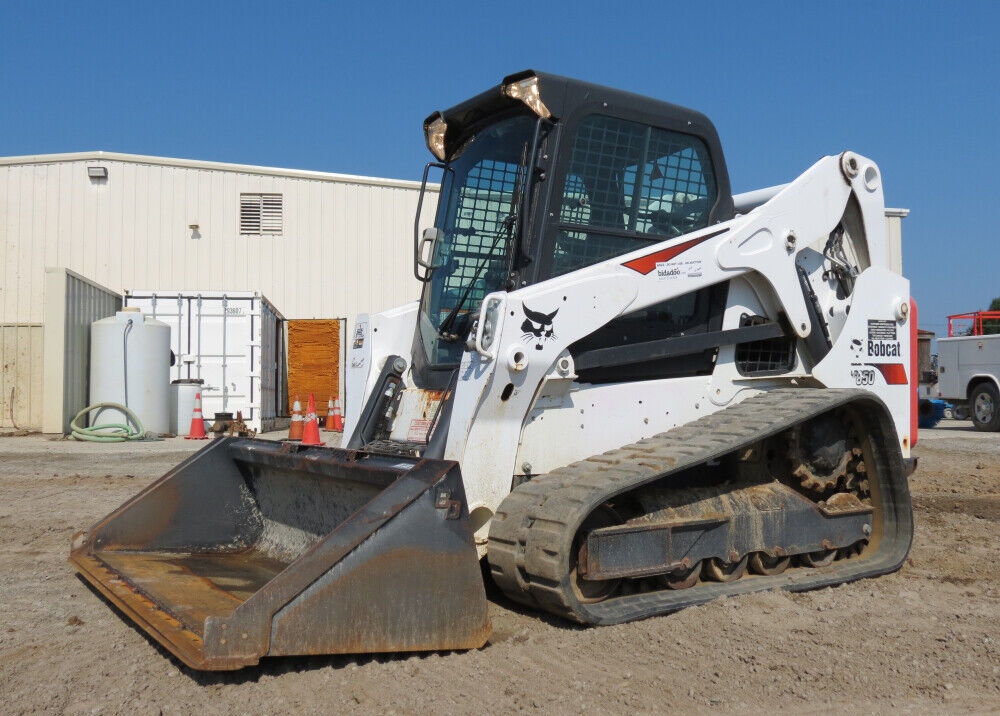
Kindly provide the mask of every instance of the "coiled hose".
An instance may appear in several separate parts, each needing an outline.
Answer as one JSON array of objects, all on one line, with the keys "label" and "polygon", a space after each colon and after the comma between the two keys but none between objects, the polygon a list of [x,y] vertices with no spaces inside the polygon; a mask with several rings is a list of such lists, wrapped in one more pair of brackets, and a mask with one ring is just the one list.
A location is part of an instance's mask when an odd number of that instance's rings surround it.
[{"label": "coiled hose", "polygon": [[[112,402],[103,402],[86,407],[78,413],[70,423],[72,437],[77,440],[99,442],[117,442],[129,440],[141,440],[153,437],[146,432],[137,415],[129,408],[120,404]],[[98,426],[82,427],[78,424],[79,420],[90,412],[98,409],[115,409],[125,414],[130,424],[110,423]]]}]

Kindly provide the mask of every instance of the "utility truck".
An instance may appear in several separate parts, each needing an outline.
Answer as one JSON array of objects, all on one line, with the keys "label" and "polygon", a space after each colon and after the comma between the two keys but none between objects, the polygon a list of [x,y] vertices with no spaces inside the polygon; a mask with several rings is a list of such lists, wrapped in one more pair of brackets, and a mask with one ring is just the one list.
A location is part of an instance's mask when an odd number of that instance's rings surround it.
[{"label": "utility truck", "polygon": [[[992,325],[1000,325],[1000,311],[980,311],[949,316],[948,338],[938,339],[938,375],[937,392],[939,397],[952,403],[954,411],[971,418],[974,428],[981,431],[1000,431],[1000,333],[988,334],[984,332]],[[961,325],[968,326],[963,329],[956,329]]]}]

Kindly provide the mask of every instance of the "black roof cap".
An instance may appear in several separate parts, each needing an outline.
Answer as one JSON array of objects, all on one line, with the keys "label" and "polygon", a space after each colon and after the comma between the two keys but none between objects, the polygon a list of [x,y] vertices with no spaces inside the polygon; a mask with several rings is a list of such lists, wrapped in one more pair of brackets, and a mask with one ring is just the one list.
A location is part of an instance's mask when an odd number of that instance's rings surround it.
[{"label": "black roof cap", "polygon": [[732,216],[733,211],[729,179],[718,134],[710,119],[700,112],[656,99],[591,83],[528,69],[505,77],[500,84],[442,112],[432,114],[425,122],[425,126],[442,115],[448,127],[445,139],[447,155],[451,153],[482,120],[505,112],[526,108],[522,102],[503,94],[503,87],[509,83],[534,76],[538,78],[539,92],[542,101],[556,120],[566,119],[578,114],[603,113],[618,116],[652,126],[695,135],[703,139],[713,159],[719,198],[712,212],[713,220],[725,220]]},{"label": "black roof cap", "polygon": [[[543,102],[556,119],[565,117],[579,107],[586,105],[605,105],[619,112],[624,111],[642,121],[657,125],[680,129],[685,127],[693,133],[703,136],[708,135],[717,137],[714,126],[705,114],[681,106],[636,94],[595,84],[529,69],[508,76],[498,85],[440,113],[449,125],[449,139],[460,137],[484,117],[523,106],[521,102],[505,95],[502,88],[508,83],[533,76],[538,78],[540,94]],[[436,119],[438,112],[428,117],[428,121]]]}]

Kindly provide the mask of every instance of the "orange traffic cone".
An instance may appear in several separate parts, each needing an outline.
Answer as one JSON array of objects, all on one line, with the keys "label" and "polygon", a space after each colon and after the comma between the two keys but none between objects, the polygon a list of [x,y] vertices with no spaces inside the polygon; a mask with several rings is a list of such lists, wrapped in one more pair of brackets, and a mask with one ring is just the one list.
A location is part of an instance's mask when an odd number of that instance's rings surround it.
[{"label": "orange traffic cone", "polygon": [[206,434],[202,412],[201,395],[199,391],[196,395],[190,427],[190,434],[184,439],[199,440],[203,440],[208,439]]},{"label": "orange traffic cone", "polygon": [[325,443],[320,441],[319,426],[315,406],[314,396],[310,393],[308,401],[305,423],[303,430],[302,445],[309,445],[314,446],[325,445]]},{"label": "orange traffic cone", "polygon": [[342,415],[339,403],[339,398],[335,400],[331,396],[328,406],[328,413],[326,418],[325,431],[343,432],[344,426]]},{"label": "orange traffic cone", "polygon": [[303,435],[303,421],[301,404],[297,396],[293,404],[293,408],[289,430],[288,440],[301,440]]},{"label": "orange traffic cone", "polygon": [[334,401],[331,395],[328,401],[327,412],[323,429],[325,431],[333,431],[333,419]]}]

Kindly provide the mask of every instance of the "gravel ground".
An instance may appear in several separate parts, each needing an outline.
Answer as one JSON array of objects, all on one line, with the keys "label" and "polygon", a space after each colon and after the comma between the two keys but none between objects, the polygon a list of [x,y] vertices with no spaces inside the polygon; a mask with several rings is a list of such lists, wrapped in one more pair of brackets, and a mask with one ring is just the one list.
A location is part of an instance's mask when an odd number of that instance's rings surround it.
[{"label": "gravel ground", "polygon": [[0,437],[0,692],[6,713],[114,714],[375,713],[657,713],[1000,713],[1000,583],[991,569],[1000,539],[1000,434],[972,433],[968,423],[945,421],[938,429],[921,432],[919,469],[911,479],[916,527],[912,554],[898,574],[802,594],[773,592],[723,599],[666,616],[614,627],[584,628],[540,617],[492,594],[493,639],[482,650],[406,656],[282,658],[232,674],[203,674],[188,670],[117,613],[76,576],[67,561],[71,534],[86,528],[201,446],[178,438],[152,443],[93,445],[41,436]]}]

